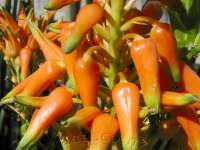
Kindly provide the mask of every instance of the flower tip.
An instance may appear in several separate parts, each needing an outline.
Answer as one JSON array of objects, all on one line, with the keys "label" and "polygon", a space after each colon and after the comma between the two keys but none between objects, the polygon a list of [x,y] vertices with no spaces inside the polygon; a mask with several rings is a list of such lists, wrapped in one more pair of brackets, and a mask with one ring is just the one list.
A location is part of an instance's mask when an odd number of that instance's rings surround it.
[{"label": "flower tip", "polygon": [[48,1],[45,7],[45,9],[47,9],[48,10],[53,8],[53,5],[51,1]]},{"label": "flower tip", "polygon": [[53,5],[52,1],[48,1],[48,2],[45,7],[46,10],[54,10],[55,9]]},{"label": "flower tip", "polygon": [[191,94],[191,102],[194,103],[199,101],[199,98],[195,95]]},{"label": "flower tip", "polygon": [[177,70],[172,71],[172,76],[173,80],[177,83],[179,83],[180,79],[180,74],[179,69],[175,69]]},{"label": "flower tip", "polygon": [[64,47],[64,51],[66,54],[71,52],[72,49],[70,45],[66,44]]},{"label": "flower tip", "polygon": [[80,42],[81,38],[77,36],[73,36],[73,34],[70,39],[69,39],[65,42],[64,51],[65,53],[69,53],[74,49],[77,47]]},{"label": "flower tip", "polygon": [[199,99],[196,95],[188,93],[189,94],[185,94],[185,96],[183,98],[183,105],[193,104],[194,103],[199,101]]}]

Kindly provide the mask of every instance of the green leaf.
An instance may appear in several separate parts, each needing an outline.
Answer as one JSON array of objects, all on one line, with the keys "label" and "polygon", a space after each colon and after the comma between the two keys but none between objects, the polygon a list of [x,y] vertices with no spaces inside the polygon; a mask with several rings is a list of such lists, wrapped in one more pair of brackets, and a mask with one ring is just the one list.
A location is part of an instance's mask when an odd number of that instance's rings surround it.
[{"label": "green leaf", "polygon": [[190,59],[191,59],[197,55],[200,51],[200,33],[198,33],[194,40],[192,47],[190,50],[191,51],[187,54],[187,58]]},{"label": "green leaf", "polygon": [[196,30],[192,29],[194,30],[185,31],[182,31],[178,29],[175,29],[174,33],[177,43],[177,47],[180,48],[187,48],[187,49],[191,47],[193,44],[196,37]]},{"label": "green leaf", "polygon": [[188,15],[189,13],[190,12],[192,7],[194,3],[194,0],[181,0],[182,3]]},{"label": "green leaf", "polygon": [[194,47],[199,48],[200,50],[200,33],[198,33],[194,41]]},{"label": "green leaf", "polygon": [[169,8],[168,11],[170,19],[171,24],[173,29],[180,29],[185,30],[185,26],[180,17],[179,13],[174,10],[173,10]]}]

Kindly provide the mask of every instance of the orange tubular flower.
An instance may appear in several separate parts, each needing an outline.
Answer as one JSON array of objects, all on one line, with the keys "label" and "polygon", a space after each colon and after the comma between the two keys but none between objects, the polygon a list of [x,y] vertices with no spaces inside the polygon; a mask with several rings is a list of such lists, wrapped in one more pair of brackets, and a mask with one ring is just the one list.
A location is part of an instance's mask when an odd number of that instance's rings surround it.
[{"label": "orange tubular flower", "polygon": [[79,127],[87,125],[87,124],[92,122],[96,117],[102,113],[102,111],[98,108],[94,106],[87,106],[83,108],[77,112],[76,113],[76,114],[67,120],[67,124],[65,125],[70,126],[75,126]]},{"label": "orange tubular flower", "polygon": [[19,11],[18,18],[18,22],[17,22],[19,27],[20,27],[19,37],[21,42],[23,43],[24,46],[27,41],[28,36],[30,32],[28,31],[27,26],[27,21],[28,19],[25,13],[25,10],[23,6]]},{"label": "orange tubular flower", "polygon": [[22,28],[23,30],[24,28],[25,24],[26,26],[26,21],[27,15],[26,17],[25,9],[23,8],[21,8],[18,15],[18,26]]},{"label": "orange tubular flower", "polygon": [[79,0],[49,0],[45,8],[48,10],[56,10],[61,8],[67,5],[75,3],[81,1]]},{"label": "orange tubular flower", "polygon": [[54,41],[58,40],[59,36],[59,34],[54,32],[48,32],[44,34],[46,35],[46,37],[52,41]]},{"label": "orange tubular flower", "polygon": [[53,83],[57,80],[63,77],[65,72],[65,67],[61,62],[53,61],[47,61],[36,71],[34,73],[24,80],[6,95],[1,103],[1,104],[5,104],[13,102],[12,97],[17,95],[18,96],[37,96],[41,94],[44,91]]},{"label": "orange tubular flower", "polygon": [[5,31],[8,26],[14,34],[15,35],[17,35],[19,33],[20,29],[17,23],[14,19],[5,9],[1,9],[0,12],[0,14],[3,16],[0,16],[0,22],[3,27],[3,28]]},{"label": "orange tubular flower", "polygon": [[188,92],[192,93],[196,95],[200,98],[200,87],[199,89],[200,82],[200,78],[187,64],[183,63],[181,63],[181,74],[180,74],[181,76],[180,87],[184,90]]},{"label": "orange tubular flower", "polygon": [[102,7],[95,3],[91,4],[89,4],[81,8],[76,18],[75,25],[72,34],[71,34],[69,39],[66,40],[64,48],[65,53],[68,53],[78,46],[81,41],[87,32],[97,23],[103,19],[104,15],[104,10]]},{"label": "orange tubular flower", "polygon": [[34,23],[30,22],[28,24],[31,31],[33,35],[33,36],[40,46],[42,51],[44,55],[47,60],[62,60],[64,58],[64,54],[59,47],[46,37],[39,29]]},{"label": "orange tubular flower", "polygon": [[150,37],[153,39],[156,44],[158,52],[161,58],[168,64],[171,71],[172,76],[175,82],[179,82],[180,78],[180,74],[179,63],[177,58],[176,49],[176,41],[173,35],[173,33],[169,24],[163,23],[159,23],[157,22],[153,24],[153,27],[150,33]]},{"label": "orange tubular flower", "polygon": [[183,108],[177,111],[176,114],[176,118],[179,123],[182,127],[186,134],[188,138],[188,142],[189,146],[193,149],[191,150],[199,150],[200,148],[200,125],[198,119],[194,110],[189,107],[185,108]]},{"label": "orange tubular flower", "polygon": [[4,39],[5,41],[5,49],[4,47],[3,52],[5,56],[3,56],[7,59],[14,58],[17,56],[18,52],[18,51],[14,45],[12,45],[11,41],[7,40],[9,39]]},{"label": "orange tubular flower", "polygon": [[30,78],[32,78],[31,79],[23,90],[23,91],[18,94],[18,95],[25,96],[35,96],[39,95],[45,90],[53,83],[57,80],[64,76],[65,71],[65,67],[61,62],[53,61],[47,61],[35,72],[30,76],[26,79]]},{"label": "orange tubular flower", "polygon": [[194,103],[198,100],[198,96],[197,98],[195,95],[188,93],[182,93],[172,92],[166,91],[162,93],[162,99],[161,101],[162,105],[167,106],[182,106]]},{"label": "orange tubular flower", "polygon": [[17,40],[17,38],[9,28],[6,29],[6,30],[8,37],[8,39],[5,39],[6,50],[5,51],[5,56],[7,56],[9,58],[16,57],[19,53],[20,48],[21,50],[21,45]]},{"label": "orange tubular flower", "polygon": [[[82,52],[83,46],[84,48],[83,44],[80,44],[74,52],[69,54],[64,54],[64,53],[60,47],[59,47],[53,42],[49,39],[40,31],[36,25],[30,22],[29,24],[31,32],[32,32],[34,37],[37,41],[40,46],[42,51],[44,55],[47,60],[57,60],[62,61],[65,65],[69,78],[71,82],[71,85],[74,89],[75,87],[75,83],[74,76],[73,72],[75,64],[78,58]],[[61,46],[65,45],[62,43],[64,43],[63,38],[64,40],[67,39],[69,37],[71,32],[73,28],[74,23],[70,22],[67,24],[65,24],[65,28],[61,31],[61,34],[59,39]]]},{"label": "orange tubular flower", "polygon": [[20,58],[21,72],[21,78],[24,79],[28,76],[29,72],[29,67],[31,59],[32,53],[31,49],[27,46],[26,46],[20,50]]},{"label": "orange tubular flower", "polygon": [[71,86],[75,88],[76,89],[75,79],[74,75],[74,71],[75,65],[79,57],[80,53],[82,53],[83,44],[81,44],[78,48],[71,53],[65,55],[64,58],[65,59],[64,62],[66,66],[66,68],[68,75],[69,78],[71,83]]},{"label": "orange tubular flower", "polygon": [[113,101],[119,123],[122,141],[123,147],[124,150],[137,150],[139,145],[139,119],[139,118],[140,96],[138,87],[134,84],[129,82],[123,82],[119,83],[113,88],[112,93]]},{"label": "orange tubular flower", "polygon": [[85,42],[83,41],[84,42],[80,44],[74,51],[70,53],[65,55],[64,58],[64,62],[66,66],[66,71],[67,69],[68,76],[70,80],[70,84],[72,88],[73,87],[76,92],[77,90],[77,84],[76,86],[74,71],[76,63],[81,56],[82,56],[83,50],[85,46]]},{"label": "orange tubular flower", "polygon": [[92,125],[91,134],[91,141],[90,145],[89,150],[107,150],[108,147],[110,143],[114,137],[114,135],[118,132],[119,128],[118,122],[117,119],[112,116],[108,114],[104,114],[97,116],[94,120]]},{"label": "orange tubular flower", "polygon": [[[71,82],[71,86],[75,88],[76,91],[75,79],[74,74],[74,69],[76,62],[80,56],[82,56],[83,51],[85,43],[84,41],[83,43],[82,43],[72,52],[68,54],[65,54],[64,59],[64,60],[66,67],[69,78]],[[69,22],[61,31],[59,41],[61,45],[62,50],[64,49],[64,45],[65,41],[69,38],[74,26],[74,22]]]},{"label": "orange tubular flower", "polygon": [[69,24],[68,22],[62,30],[61,28],[60,34],[60,38],[58,40],[60,43],[62,50],[64,50],[64,46],[65,42],[70,36],[73,30],[75,23],[76,22],[69,22]]},{"label": "orange tubular flower", "polygon": [[42,106],[33,117],[28,128],[28,129],[18,145],[17,149],[19,150],[25,148],[29,148],[38,141],[47,129],[61,117],[72,109],[72,95],[63,87],[59,87],[52,91]]},{"label": "orange tubular flower", "polygon": [[40,108],[44,103],[47,97],[46,96],[44,97],[39,97],[25,96],[15,96],[14,98],[17,103],[31,107],[36,108]]},{"label": "orange tubular flower", "polygon": [[2,102],[5,102],[3,101],[18,94],[22,91],[32,78],[32,76],[27,78],[25,79],[27,80],[24,80],[11,90],[8,94],[3,97]]},{"label": "orange tubular flower", "polygon": [[72,22],[66,21],[65,22],[63,21],[64,22],[59,21],[57,22],[56,22],[49,24],[47,28],[49,31],[53,31],[54,33],[54,31],[58,33],[59,33],[65,28],[69,26]]},{"label": "orange tubular flower", "polygon": [[31,34],[28,38],[28,40],[26,46],[28,46],[31,50],[32,51],[33,51],[39,48],[39,46],[37,42]]},{"label": "orange tubular flower", "polygon": [[92,105],[96,105],[97,101],[97,96],[99,83],[99,79],[100,75],[99,68],[98,64],[86,53],[82,57],[78,59],[75,65],[74,72],[76,84],[81,98],[84,106]]},{"label": "orange tubular flower", "polygon": [[152,110],[156,112],[154,113],[158,113],[160,108],[160,94],[159,75],[159,71],[158,56],[156,46],[152,39],[150,38],[145,39],[141,37],[136,39],[135,39],[132,44],[131,51],[131,56],[136,68],[137,72],[139,76],[140,83],[142,90],[145,102],[148,107],[154,109]]}]

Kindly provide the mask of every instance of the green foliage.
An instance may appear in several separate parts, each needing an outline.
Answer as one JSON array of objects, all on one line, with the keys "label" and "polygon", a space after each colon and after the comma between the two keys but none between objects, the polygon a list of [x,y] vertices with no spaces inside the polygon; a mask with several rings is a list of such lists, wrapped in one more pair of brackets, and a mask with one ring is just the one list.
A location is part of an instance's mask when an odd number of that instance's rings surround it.
[{"label": "green foliage", "polygon": [[191,0],[181,0],[182,3],[187,13],[189,13],[193,5],[193,2],[195,1]]},{"label": "green foliage", "polygon": [[198,18],[200,15],[200,1],[198,0],[181,0],[181,2],[183,6],[183,10],[177,10],[170,8],[168,10],[170,17],[171,23],[174,30],[175,37],[177,41],[177,46],[178,48],[183,50],[187,50],[187,59],[190,60],[193,58],[195,58],[200,51],[200,22]]}]

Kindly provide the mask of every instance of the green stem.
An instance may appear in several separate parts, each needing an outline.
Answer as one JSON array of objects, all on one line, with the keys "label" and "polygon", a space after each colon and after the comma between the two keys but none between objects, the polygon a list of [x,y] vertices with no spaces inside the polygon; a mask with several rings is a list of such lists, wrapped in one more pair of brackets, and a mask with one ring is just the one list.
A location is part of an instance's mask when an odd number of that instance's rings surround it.
[{"label": "green stem", "polygon": [[167,139],[163,141],[159,149],[160,150],[164,150],[165,149],[167,145],[169,140]]},{"label": "green stem", "polygon": [[111,12],[112,20],[114,21],[114,25],[112,22],[109,26],[110,28],[110,32],[109,49],[109,53],[113,58],[114,59],[112,63],[110,64],[109,73],[109,82],[107,82],[109,89],[112,89],[115,84],[115,80],[118,70],[118,66],[117,62],[119,59],[119,52],[117,46],[116,46],[119,39],[121,38],[122,34],[120,30],[121,18],[121,16],[123,8],[124,0],[111,0]]},{"label": "green stem", "polygon": [[99,24],[96,24],[94,27],[95,32],[102,38],[106,40],[107,41],[109,41],[110,37],[110,36],[106,29],[104,29],[106,28]]},{"label": "green stem", "polygon": [[124,2],[124,0],[111,0],[111,14],[115,22],[119,27],[121,22],[121,18]]},{"label": "green stem", "polygon": [[0,112],[0,135],[3,135],[1,134],[3,127],[4,123],[5,111],[2,109]]},{"label": "green stem", "polygon": [[7,97],[9,98],[2,99],[0,103],[0,106],[5,105],[6,105],[10,104],[14,102],[14,97]]},{"label": "green stem", "polygon": [[109,89],[112,89],[114,87],[115,83],[115,78],[117,74],[117,65],[114,63],[113,62],[110,66],[109,75],[109,81],[108,85]]}]

